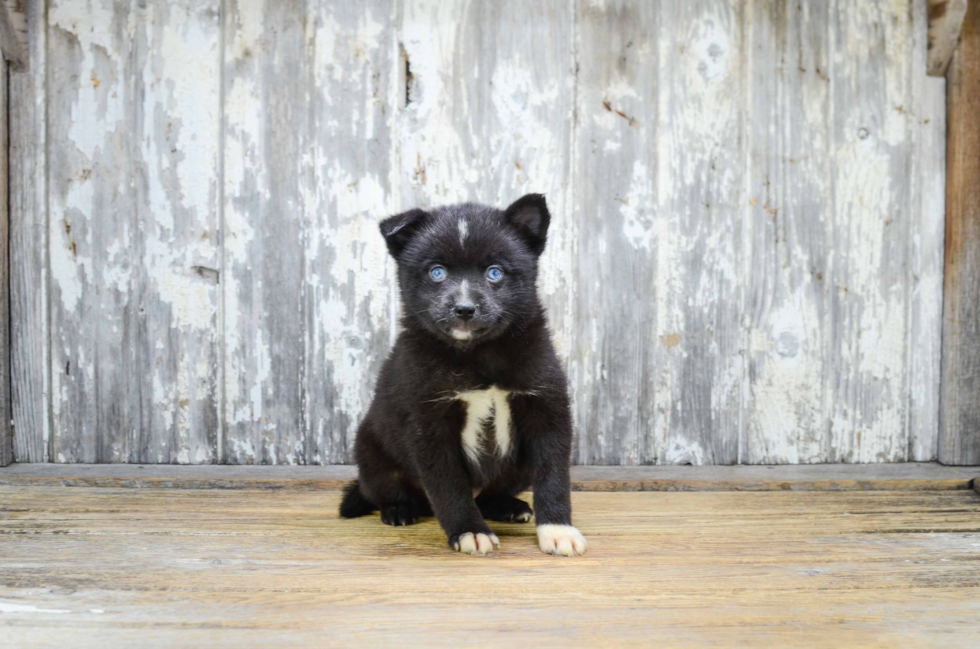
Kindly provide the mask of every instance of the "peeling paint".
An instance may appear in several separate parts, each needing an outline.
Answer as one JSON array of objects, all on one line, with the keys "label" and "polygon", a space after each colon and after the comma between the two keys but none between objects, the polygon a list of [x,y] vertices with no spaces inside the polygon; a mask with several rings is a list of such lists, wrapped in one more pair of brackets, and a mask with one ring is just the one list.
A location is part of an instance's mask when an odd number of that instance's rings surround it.
[{"label": "peeling paint", "polygon": [[360,5],[247,2],[52,2],[48,13],[49,242],[52,455],[60,461],[301,463],[349,461],[356,425],[370,402],[373,379],[398,330],[395,270],[376,229],[380,218],[402,209],[468,200],[504,205],[527,192],[546,192],[553,217],[539,284],[573,390],[577,460],[596,464],[931,460],[935,452],[942,244],[942,88],[924,92],[924,0],[824,4],[546,2],[520,6],[522,21],[512,20],[518,4],[405,0],[396,12],[379,0]]}]

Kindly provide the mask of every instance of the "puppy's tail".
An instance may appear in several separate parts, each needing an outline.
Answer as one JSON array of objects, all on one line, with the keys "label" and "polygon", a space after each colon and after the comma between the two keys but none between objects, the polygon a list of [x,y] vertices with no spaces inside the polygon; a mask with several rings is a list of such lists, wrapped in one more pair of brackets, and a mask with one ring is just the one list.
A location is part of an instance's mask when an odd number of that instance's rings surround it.
[{"label": "puppy's tail", "polygon": [[366,499],[359,489],[359,482],[355,479],[344,488],[344,495],[341,503],[339,512],[341,517],[346,518],[354,518],[364,516],[374,511],[378,508],[372,503]]}]

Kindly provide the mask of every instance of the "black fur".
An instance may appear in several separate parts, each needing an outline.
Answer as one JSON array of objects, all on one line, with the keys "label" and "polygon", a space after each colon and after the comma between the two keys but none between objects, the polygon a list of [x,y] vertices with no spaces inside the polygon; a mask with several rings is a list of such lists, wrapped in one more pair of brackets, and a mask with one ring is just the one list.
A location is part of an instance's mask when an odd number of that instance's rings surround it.
[{"label": "black fur", "polygon": [[[529,194],[503,211],[476,204],[453,205],[425,211],[417,209],[385,219],[380,229],[396,262],[403,307],[403,329],[378,378],[374,400],[358,431],[355,448],[360,480],[349,485],[341,506],[341,516],[355,517],[380,508],[383,522],[394,525],[413,524],[421,516],[435,514],[453,546],[462,533],[490,533],[486,520],[527,520],[532,510],[513,496],[533,486],[537,524],[571,524],[569,473],[572,426],[566,380],[551,342],[544,311],[536,292],[538,258],[544,249],[550,217],[543,195]],[[477,462],[470,462],[461,446],[461,433],[466,420],[466,404],[454,398],[456,393],[493,387],[510,392],[512,450],[503,458],[487,447]],[[470,319],[462,319],[458,305],[465,299],[475,310]],[[436,282],[429,273],[436,264],[446,269],[447,279]],[[499,266],[504,276],[497,282],[488,279],[487,268]],[[471,340],[458,340],[452,330],[471,332]],[[466,220],[466,237],[461,243],[460,219]]]}]

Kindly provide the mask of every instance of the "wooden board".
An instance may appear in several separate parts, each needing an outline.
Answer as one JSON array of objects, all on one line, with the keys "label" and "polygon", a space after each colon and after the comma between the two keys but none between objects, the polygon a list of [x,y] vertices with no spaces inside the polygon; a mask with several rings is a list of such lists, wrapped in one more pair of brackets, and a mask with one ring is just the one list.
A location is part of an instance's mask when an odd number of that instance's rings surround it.
[{"label": "wooden board", "polygon": [[[974,479],[980,475],[980,467],[947,467],[932,463],[901,463],[866,465],[821,465],[719,466],[705,467],[683,466],[573,466],[571,470],[572,490],[577,491],[822,491],[940,490],[969,489]],[[0,472],[0,485],[123,487],[135,488],[336,490],[357,476],[357,468],[352,466],[219,466],[39,464],[14,464]]]},{"label": "wooden board", "polygon": [[[9,281],[9,156],[0,154],[0,467],[9,465],[13,460],[13,445],[10,396],[10,341],[9,326],[10,322]],[[8,106],[8,64],[4,60],[0,64],[0,107]],[[0,152],[9,152],[8,112],[4,111],[0,118]]]},{"label": "wooden board", "polygon": [[49,286],[47,199],[46,127],[47,99],[45,94],[47,45],[47,2],[30,2],[27,8],[31,67],[29,72],[10,76],[9,120],[10,132],[10,213],[18,216],[10,222],[11,393],[14,433],[14,456],[21,462],[42,462],[50,460],[49,447],[51,440],[49,353],[50,349],[48,304]]},{"label": "wooden board", "polygon": [[309,103],[310,67],[305,2],[269,3],[229,2],[224,17],[224,98],[223,203],[224,255],[222,265],[224,368],[224,425],[221,460],[231,463],[277,463],[280,455],[299,463],[305,460],[303,418],[304,321],[301,294],[304,276],[303,229],[306,204],[310,197],[311,137]]},{"label": "wooden board", "polygon": [[504,205],[528,191],[546,192],[554,216],[540,282],[560,356],[567,360],[577,426],[574,460],[591,465],[877,462],[936,459],[938,439],[944,128],[942,79],[926,80],[927,0],[827,2],[776,0],[669,3],[435,0],[127,3],[51,0],[30,4],[32,72],[11,82],[12,158],[11,304],[14,447],[18,461],[308,464],[350,462],[355,428],[370,402],[374,377],[397,332],[398,295],[376,223],[384,216],[413,206],[472,200]]},{"label": "wooden board", "polygon": [[[908,460],[927,461],[937,458],[940,399],[942,306],[945,224],[946,162],[946,80],[920,75],[927,52],[915,45],[910,70],[911,97],[915,108],[909,119],[909,134],[912,150],[920,152],[911,157],[909,190],[910,214],[907,273],[909,325],[907,372],[908,390]],[[912,13],[914,41],[922,42],[925,16],[917,10]]]},{"label": "wooden board", "polygon": [[748,271],[743,320],[747,323],[747,365],[748,377],[741,461],[748,463],[792,462],[805,463],[824,461],[829,452],[825,386],[814,379],[835,368],[827,353],[829,314],[829,263],[833,255],[829,214],[832,210],[829,176],[833,154],[827,126],[831,94],[831,45],[824,30],[830,21],[830,4],[822,2],[751,3],[747,69],[750,80],[748,121],[749,139],[747,194]]},{"label": "wooden board", "polygon": [[67,647],[275,646],[441,646],[519,644],[602,647],[647,644],[652,637],[665,646],[970,646],[980,631],[980,587],[975,568],[980,498],[973,492],[598,494],[574,494],[575,522],[590,541],[588,554],[576,559],[549,557],[537,549],[531,525],[494,524],[503,546],[490,557],[474,558],[451,553],[433,519],[408,528],[383,527],[376,516],[340,521],[335,514],[338,493],[54,489],[33,487],[2,487],[0,626],[11,646],[54,644]]},{"label": "wooden board", "polygon": [[826,190],[830,202],[828,251],[833,251],[833,261],[824,276],[828,286],[826,357],[829,366],[821,373],[827,402],[828,445],[827,460],[834,462],[896,461],[907,456],[908,400],[903,386],[907,386],[908,300],[909,292],[907,265],[911,211],[908,190],[908,167],[912,149],[910,135],[911,75],[923,72],[911,70],[911,49],[914,43],[911,13],[896,14],[891,6],[880,4],[861,6],[846,2],[839,4],[831,35],[835,50],[831,61],[832,94],[828,110],[832,116],[827,135],[833,155]]},{"label": "wooden board", "polygon": [[336,463],[350,460],[354,431],[369,402],[375,375],[393,338],[393,274],[376,223],[395,209],[389,196],[395,60],[392,1],[380,0],[369,3],[231,3],[225,19],[224,233],[223,291],[224,367],[224,432],[220,458],[228,463]]},{"label": "wooden board", "polygon": [[51,2],[48,9],[49,61],[48,131],[49,219],[51,286],[51,407],[55,434],[51,458],[60,462],[213,462],[217,424],[218,187],[219,43],[218,2],[160,2],[129,6],[107,1],[88,6],[73,2]]},{"label": "wooden board", "polygon": [[980,462],[980,306],[976,297],[980,294],[980,154],[980,122],[977,118],[980,107],[980,2],[972,1],[964,21],[960,46],[954,54],[948,77],[947,202],[944,310],[942,348],[942,385],[939,460],[949,464],[974,464]]},{"label": "wooden board", "polygon": [[[661,36],[661,18],[656,3],[582,4],[577,26],[575,131],[570,154],[573,161],[571,187],[577,197],[572,212],[574,324],[567,354],[579,438],[575,454],[576,461],[585,464],[649,464],[657,461],[668,441],[672,409],[671,381],[665,381],[671,356],[676,365],[681,352],[657,333],[670,325],[666,316],[672,287],[658,281],[657,250],[672,250],[667,218],[658,219],[658,130],[661,117],[657,99],[662,73],[658,49]],[[705,453],[697,431],[688,431],[697,452]],[[618,290],[609,290],[609,281],[618,285]],[[683,413],[693,413],[677,402]]]},{"label": "wooden board", "polygon": [[[303,383],[304,423],[307,438],[303,463],[333,464],[353,461],[353,436],[371,401],[375,378],[395,336],[398,309],[394,268],[381,241],[377,224],[382,217],[398,211],[393,188],[398,182],[395,130],[396,112],[404,93],[396,34],[397,4],[392,0],[374,0],[359,3],[311,2],[308,20],[314,25],[310,106],[313,149],[309,193],[312,199],[304,217],[305,275],[301,295],[306,351]],[[287,456],[280,461],[296,462]]]}]

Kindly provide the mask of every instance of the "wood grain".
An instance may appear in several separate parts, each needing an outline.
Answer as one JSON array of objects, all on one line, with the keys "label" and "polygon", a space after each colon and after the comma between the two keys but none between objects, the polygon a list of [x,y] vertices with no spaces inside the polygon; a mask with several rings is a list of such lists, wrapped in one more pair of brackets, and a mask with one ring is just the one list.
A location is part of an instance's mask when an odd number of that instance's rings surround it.
[{"label": "wood grain", "polygon": [[51,352],[52,414],[57,434],[53,440],[52,459],[63,462],[213,462],[217,419],[217,248],[218,41],[217,2],[156,2],[140,7],[98,2],[92,11],[72,1],[49,5],[50,94],[49,99],[50,173]]},{"label": "wood grain", "polygon": [[[574,343],[569,349],[569,371],[579,437],[574,459],[583,464],[648,464],[656,462],[668,437],[671,399],[667,371],[667,356],[681,351],[656,335],[662,326],[669,288],[658,281],[657,254],[669,254],[671,236],[663,232],[667,226],[658,219],[658,102],[661,68],[659,59],[660,19],[657,3],[613,3],[581,6],[577,29],[576,52],[577,69],[572,187],[579,198],[574,204]],[[607,278],[618,286],[616,291],[596,278]]]},{"label": "wood grain", "polygon": [[305,339],[302,296],[304,277],[303,223],[314,191],[310,184],[312,139],[310,101],[312,71],[308,41],[313,27],[307,19],[305,2],[293,1],[276,3],[228,2],[224,20],[224,217],[224,256],[222,272],[224,323],[224,436],[221,460],[231,463],[305,462],[304,407],[303,394]]},{"label": "wood grain", "polygon": [[[9,203],[9,157],[1,153],[9,151],[8,113],[5,109],[0,117],[0,467],[9,465],[13,460],[13,437],[10,396],[11,392],[10,379],[10,286],[9,263],[9,224],[10,220]],[[4,61],[0,61],[0,107],[8,106],[8,64]]]},{"label": "wood grain", "polygon": [[32,487],[2,487],[0,566],[6,578],[0,590],[5,639],[17,645],[53,643],[67,647],[275,646],[449,646],[510,643],[598,647],[645,643],[652,637],[667,646],[968,646],[980,631],[980,586],[974,570],[980,501],[973,491],[845,493],[769,493],[573,494],[575,522],[590,541],[589,553],[578,559],[551,558],[537,551],[532,526],[494,523],[503,546],[489,558],[464,557],[447,550],[442,532],[431,518],[409,528],[387,528],[374,516],[349,521],[336,518],[337,493],[56,489]]},{"label": "wood grain", "polygon": [[822,375],[826,392],[829,433],[828,462],[893,462],[907,457],[908,400],[906,396],[909,292],[906,269],[911,211],[907,182],[910,153],[911,75],[923,72],[910,70],[913,27],[910,12],[894,12],[892,5],[873,3],[860,6],[844,1],[837,5],[830,37],[835,46],[831,67],[831,94],[828,127],[829,145],[834,149],[828,189],[832,207],[828,215],[834,259],[827,270],[829,319],[825,353],[829,365]]},{"label": "wood grain", "polygon": [[[940,401],[946,178],[946,80],[921,75],[927,53],[918,44],[913,49],[910,74],[913,109],[909,125],[913,154],[910,160],[908,187],[910,204],[907,275],[909,320],[908,361],[908,461],[929,461],[937,459]],[[920,44],[926,37],[925,16],[917,4],[912,4],[913,40]]]},{"label": "wood grain", "polygon": [[749,83],[748,136],[750,147],[748,165],[747,228],[750,235],[743,320],[747,325],[747,381],[741,461],[748,464],[825,462],[829,452],[825,386],[814,379],[834,369],[825,352],[829,337],[829,266],[833,253],[828,213],[832,210],[829,179],[832,155],[827,124],[831,97],[831,45],[825,31],[831,19],[829,4],[824,2],[752,2],[747,46]]},{"label": "wood grain", "polygon": [[397,332],[398,295],[376,222],[399,209],[468,200],[504,205],[526,192],[546,192],[554,216],[539,283],[560,355],[567,360],[576,420],[575,461],[594,465],[875,462],[935,459],[938,449],[944,122],[942,79],[927,80],[927,0],[824,2],[777,0],[672,3],[383,0],[352,4],[330,0],[166,2],[51,0],[28,6],[32,72],[11,77],[11,211],[11,366],[15,456],[20,461],[304,464],[350,462],[353,435],[371,397],[374,377]]},{"label": "wood grain", "polygon": [[371,401],[375,378],[396,334],[397,306],[394,266],[380,240],[377,225],[381,217],[398,212],[392,187],[399,182],[394,136],[396,113],[405,92],[395,26],[397,14],[394,0],[376,0],[356,3],[315,2],[310,7],[308,20],[315,25],[310,95],[312,158],[308,180],[311,199],[304,216],[305,275],[301,292],[305,339],[303,392],[306,445],[304,463],[329,464],[352,462],[354,434]]},{"label": "wood grain", "polygon": [[980,109],[980,2],[973,1],[964,20],[960,46],[954,54],[948,77],[947,113],[947,208],[945,262],[945,295],[943,320],[941,410],[939,445],[939,461],[950,464],[974,464],[980,462],[980,306],[976,297],[980,294],[980,150],[980,124],[977,119]]},{"label": "wood grain", "polygon": [[31,2],[27,7],[31,68],[29,72],[10,76],[9,122],[10,130],[10,214],[18,215],[10,223],[11,394],[13,417],[15,459],[24,462],[48,462],[51,437],[49,355],[50,349],[48,304],[49,284],[47,202],[46,123],[48,106],[46,94],[47,2]]},{"label": "wood grain", "polygon": [[928,17],[929,21],[928,38],[928,75],[933,76],[945,76],[954,52],[959,43],[962,22],[967,11],[968,0],[928,0]]}]

